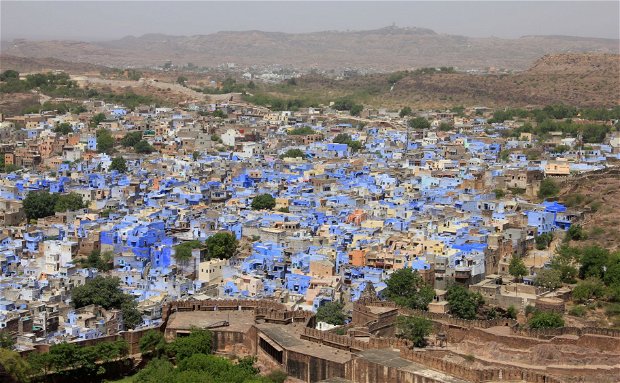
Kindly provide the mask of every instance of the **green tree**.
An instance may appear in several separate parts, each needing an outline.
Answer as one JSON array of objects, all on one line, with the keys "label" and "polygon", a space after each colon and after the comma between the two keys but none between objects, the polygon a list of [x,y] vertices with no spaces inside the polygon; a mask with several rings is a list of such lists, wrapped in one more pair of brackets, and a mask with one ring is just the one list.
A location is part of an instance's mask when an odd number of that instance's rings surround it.
[{"label": "green tree", "polygon": [[542,269],[537,272],[536,276],[534,279],[534,285],[540,286],[551,289],[556,289],[562,286],[562,275],[560,271],[556,269]]},{"label": "green tree", "polygon": [[190,241],[186,241],[174,247],[175,251],[174,258],[180,263],[184,263],[188,261],[192,256],[192,250],[195,249],[203,248],[205,245],[201,242],[197,240],[192,240]]},{"label": "green tree", "polygon": [[475,319],[479,309],[484,303],[482,296],[478,293],[473,293],[460,285],[454,284],[449,287],[446,293],[446,298],[451,313],[460,318],[465,319]]},{"label": "green tree", "polygon": [[604,278],[605,271],[608,265],[610,257],[610,254],[608,250],[596,245],[583,247],[581,250],[576,250],[580,253],[579,258],[581,265],[579,269],[579,276],[581,279],[585,279],[589,277]]},{"label": "green tree", "polygon": [[276,204],[276,203],[275,199],[269,194],[262,194],[257,196],[252,200],[251,207],[254,210],[263,210],[265,209],[270,210],[274,208]]},{"label": "green tree", "polygon": [[166,350],[168,354],[176,357],[177,361],[181,361],[184,359],[188,358],[194,354],[210,354],[212,351],[212,335],[211,331],[204,329],[192,328],[189,336],[177,338],[166,346]]},{"label": "green tree", "polygon": [[522,259],[518,257],[513,256],[511,259],[509,266],[509,274],[516,278],[517,280],[521,280],[524,276],[528,274],[528,271]]},{"label": "green tree", "polygon": [[112,161],[109,170],[111,171],[115,170],[119,172],[120,173],[124,173],[127,171],[127,167],[125,159],[122,157],[114,157]]},{"label": "green tree", "polygon": [[212,114],[213,117],[226,118],[227,116],[227,115],[223,110],[219,109],[216,109]]},{"label": "green tree", "polygon": [[290,149],[280,156],[280,158],[284,159],[285,158],[305,158],[306,156],[304,152],[302,150],[298,149]]},{"label": "green tree", "polygon": [[506,317],[512,319],[516,319],[517,317],[518,312],[514,305],[510,305],[512,306],[509,306],[506,312]]},{"label": "green tree", "polygon": [[427,344],[426,338],[431,332],[433,326],[431,321],[428,319],[420,317],[404,316],[399,316],[397,319],[398,336],[406,339],[414,343],[415,347],[425,347]]},{"label": "green tree", "polygon": [[185,83],[189,80],[184,76],[178,76],[177,81],[177,83],[181,85],[185,85]]},{"label": "green tree", "polygon": [[200,152],[196,151],[195,150],[192,154],[192,158],[195,162],[196,161],[200,158]]},{"label": "green tree", "polygon": [[113,151],[114,143],[114,139],[111,134],[109,130],[105,129],[99,129],[96,134],[97,140],[97,149],[99,153],[105,153],[109,154]]},{"label": "green tree", "polygon": [[403,118],[407,116],[409,116],[412,114],[412,110],[409,106],[405,106],[400,110],[399,115],[402,119]]},{"label": "green tree", "polygon": [[289,131],[288,130],[288,135],[309,135],[316,134],[316,133],[311,127],[307,126],[305,126],[301,127],[295,128]]},{"label": "green tree", "polygon": [[409,120],[409,126],[414,129],[419,130],[429,129],[431,127],[430,123],[426,118],[420,117],[416,117],[416,118]]},{"label": "green tree", "polygon": [[0,349],[7,349],[12,350],[15,343],[14,339],[10,336],[8,332],[4,331],[0,332]]},{"label": "green tree", "polygon": [[154,150],[154,148],[145,140],[140,140],[134,147],[136,153],[147,154],[151,154]]},{"label": "green tree", "polygon": [[58,199],[58,195],[44,191],[30,191],[23,201],[24,210],[28,220],[42,218],[54,215],[55,211],[55,206]]},{"label": "green tree", "polygon": [[392,301],[401,306],[416,309],[426,310],[429,304],[435,296],[434,289],[424,281],[417,271],[407,268],[403,268],[392,273],[386,282],[387,286],[383,292],[384,297]]},{"label": "green tree", "polygon": [[602,298],[606,292],[605,287],[600,279],[592,277],[582,281],[579,281],[573,290],[572,295],[574,301],[579,303],[583,303],[590,299],[597,298]]},{"label": "green tree", "polygon": [[121,140],[121,145],[124,147],[134,147],[137,143],[141,141],[142,137],[142,132],[140,131],[133,131],[135,132],[130,132],[125,135]]},{"label": "green tree", "polygon": [[18,72],[14,70],[6,70],[0,74],[0,81],[7,81],[13,79],[19,79],[19,72]]},{"label": "green tree", "polygon": [[74,307],[79,308],[92,304],[99,305],[106,309],[121,309],[126,327],[132,328],[141,323],[141,318],[140,314],[137,310],[137,306],[133,297],[123,292],[120,287],[120,281],[118,278],[97,276],[96,278],[89,280],[83,285],[75,287],[71,290],[71,295]]},{"label": "green tree", "polygon": [[[174,381],[176,371],[175,367],[171,362],[166,359],[161,359],[157,358],[152,360],[133,377],[133,382],[138,383],[174,383]],[[199,383],[199,380],[194,381]]]},{"label": "green tree", "polygon": [[[31,368],[26,359],[22,358],[18,352],[5,348],[0,348],[0,368],[13,382],[26,383],[30,381],[30,372]],[[0,376],[2,376],[1,372]]]},{"label": "green tree", "polygon": [[544,199],[554,197],[558,194],[560,190],[558,185],[552,178],[546,178],[541,181],[538,197]]},{"label": "green tree", "polygon": [[363,105],[358,104],[354,104],[351,108],[350,110],[350,114],[353,116],[359,116],[363,110]]},{"label": "green tree", "polygon": [[102,255],[98,250],[93,250],[88,256],[87,258],[81,261],[82,266],[86,268],[95,268],[102,272],[107,272],[113,268],[113,253],[110,251],[104,252]]},{"label": "green tree", "polygon": [[549,247],[553,239],[553,233],[549,232],[547,233],[543,233],[535,237],[536,247],[539,250],[543,250]]},{"label": "green tree", "polygon": [[235,255],[238,247],[238,242],[234,234],[229,232],[219,232],[207,238],[205,243],[207,250],[207,255],[209,259],[229,259]]},{"label": "green tree", "polygon": [[106,118],[105,114],[101,113],[98,113],[91,118],[91,127],[95,128],[102,122],[106,120]]},{"label": "green tree", "polygon": [[56,201],[54,208],[55,212],[60,212],[73,211],[85,208],[86,206],[83,201],[82,196],[74,192],[70,192],[70,193],[57,196]]},{"label": "green tree", "polygon": [[54,128],[54,132],[64,135],[67,135],[73,131],[71,124],[64,122],[59,124]]},{"label": "green tree", "polygon": [[163,335],[160,331],[154,330],[149,330],[141,337],[139,342],[140,352],[143,354],[151,353],[158,357],[164,351],[166,347],[166,343]]},{"label": "green tree", "polygon": [[567,240],[570,240],[579,241],[587,239],[587,236],[580,225],[576,224],[573,225],[572,224],[568,230],[567,229],[566,236]]},{"label": "green tree", "polygon": [[553,312],[541,312],[535,312],[528,322],[529,327],[533,329],[556,328],[564,327],[564,320],[561,314]]},{"label": "green tree", "polygon": [[362,146],[362,145],[359,141],[353,140],[349,134],[344,133],[340,133],[334,138],[333,142],[335,143],[346,144],[350,147],[353,152],[357,152]]},{"label": "green tree", "polygon": [[343,313],[344,305],[339,302],[327,302],[319,307],[316,314],[316,320],[320,322],[325,322],[334,325],[343,325],[346,318],[344,312]]},{"label": "green tree", "polygon": [[562,245],[557,248],[554,256],[551,260],[550,269],[557,270],[560,274],[560,278],[563,283],[575,283],[578,272],[576,265],[579,255],[577,251],[569,246],[565,245]]},{"label": "green tree", "polygon": [[446,132],[449,131],[453,129],[453,126],[445,122],[441,122],[438,128],[439,132],[440,131]]}]

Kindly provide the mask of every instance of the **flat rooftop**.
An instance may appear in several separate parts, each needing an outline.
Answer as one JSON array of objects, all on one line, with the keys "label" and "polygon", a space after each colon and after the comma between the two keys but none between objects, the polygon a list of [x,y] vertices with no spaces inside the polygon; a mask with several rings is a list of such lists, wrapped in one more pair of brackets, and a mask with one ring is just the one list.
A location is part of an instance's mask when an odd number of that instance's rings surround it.
[{"label": "flat rooftop", "polygon": [[345,363],[352,359],[353,354],[348,351],[338,349],[317,343],[301,339],[301,333],[304,326],[300,324],[288,325],[266,324],[257,324],[256,327],[266,336],[287,350],[339,363]]},{"label": "flat rooftop", "polygon": [[220,327],[215,330],[238,332],[247,333],[253,324],[255,323],[253,310],[244,310],[240,311],[232,310],[222,310],[220,311],[198,311],[176,312],[170,315],[168,322],[167,328],[177,330],[188,330],[193,327],[204,328],[215,323],[223,321],[228,321],[230,326],[224,327]]},{"label": "flat rooftop", "polygon": [[408,360],[401,358],[399,352],[385,349],[373,349],[371,350],[366,350],[358,353],[358,356],[371,362],[386,366],[397,368],[404,371],[412,372],[418,375],[430,378],[440,382],[449,383],[468,383],[466,381],[459,379],[438,371],[430,369],[424,366]]},{"label": "flat rooftop", "polygon": [[368,309],[374,314],[381,314],[396,310],[398,309],[394,307],[389,307],[371,306],[367,306]]}]

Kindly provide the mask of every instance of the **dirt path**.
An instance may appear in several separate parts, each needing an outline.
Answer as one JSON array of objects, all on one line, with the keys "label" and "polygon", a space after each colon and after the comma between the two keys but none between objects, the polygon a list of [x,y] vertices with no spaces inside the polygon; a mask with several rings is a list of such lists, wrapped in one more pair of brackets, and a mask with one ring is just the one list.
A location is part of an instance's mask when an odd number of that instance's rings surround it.
[{"label": "dirt path", "polygon": [[146,89],[150,87],[153,87],[163,91],[171,90],[170,91],[198,101],[207,101],[208,97],[203,93],[198,92],[175,83],[162,82],[146,79],[141,79],[140,81],[122,80],[111,80],[94,77],[78,76],[71,76],[72,79],[80,83],[92,84],[102,86],[107,86],[115,88],[134,87],[140,87]]}]

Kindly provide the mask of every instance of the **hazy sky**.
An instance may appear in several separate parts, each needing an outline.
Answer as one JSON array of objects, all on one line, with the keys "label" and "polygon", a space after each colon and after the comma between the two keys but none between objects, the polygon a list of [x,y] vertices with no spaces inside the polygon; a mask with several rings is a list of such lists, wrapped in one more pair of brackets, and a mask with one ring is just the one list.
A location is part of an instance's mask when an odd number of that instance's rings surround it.
[{"label": "hazy sky", "polygon": [[139,36],[148,33],[161,33],[173,35],[187,35],[206,34],[226,30],[255,30],[289,32],[307,32],[329,30],[360,30],[380,28],[396,23],[399,27],[412,26],[430,28],[440,33],[480,37],[496,36],[509,38],[537,34],[548,34],[614,38],[619,38],[620,30],[620,1],[598,2],[522,2],[504,1],[482,2],[275,2],[195,2],[145,1],[129,2],[95,1],[66,2],[60,1],[10,1],[0,0],[1,40],[18,38],[45,39],[101,40],[120,38],[129,35]]}]

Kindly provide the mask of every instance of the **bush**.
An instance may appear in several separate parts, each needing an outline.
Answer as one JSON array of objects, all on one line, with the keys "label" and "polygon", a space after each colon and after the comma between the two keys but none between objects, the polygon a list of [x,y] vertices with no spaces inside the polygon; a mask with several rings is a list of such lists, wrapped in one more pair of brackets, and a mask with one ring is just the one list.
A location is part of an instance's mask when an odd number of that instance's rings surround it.
[{"label": "bush", "polygon": [[510,319],[516,319],[517,317],[518,312],[514,305],[510,305],[512,306],[509,306],[506,312],[506,317]]},{"label": "bush", "polygon": [[573,316],[582,317],[584,316],[586,312],[586,308],[584,306],[578,305],[580,306],[575,306],[570,309],[569,311],[569,315]]},{"label": "bush", "polygon": [[564,327],[564,320],[562,317],[562,315],[554,312],[544,312],[540,311],[535,313],[528,322],[529,327],[533,329],[556,328]]},{"label": "bush", "polygon": [[553,179],[550,178],[546,178],[541,182],[539,191],[538,196],[543,199],[554,197],[558,194],[560,190],[558,185],[557,184]]},{"label": "bush", "polygon": [[571,225],[569,229],[567,230],[566,235],[567,240],[571,241],[569,240],[579,241],[587,239],[587,236],[580,225]]},{"label": "bush", "polygon": [[544,233],[539,235],[535,237],[536,247],[539,250],[543,250],[547,248],[549,246],[553,239],[553,233],[549,232],[548,233]]},{"label": "bush", "polygon": [[303,127],[295,128],[289,131],[288,132],[289,135],[311,135],[316,133],[311,127],[305,126]]}]

